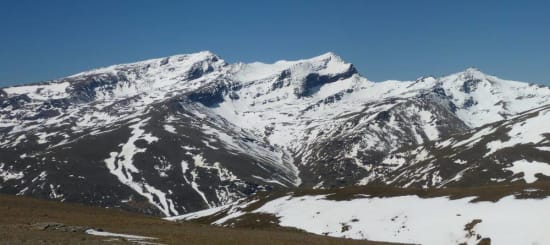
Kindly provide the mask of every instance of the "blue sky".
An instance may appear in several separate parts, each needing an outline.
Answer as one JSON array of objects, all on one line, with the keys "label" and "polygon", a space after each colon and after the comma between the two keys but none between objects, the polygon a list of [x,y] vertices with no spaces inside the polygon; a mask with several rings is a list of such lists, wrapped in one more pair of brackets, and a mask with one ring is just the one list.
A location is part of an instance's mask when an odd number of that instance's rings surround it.
[{"label": "blue sky", "polygon": [[281,59],[295,59],[312,57],[331,50],[355,65],[362,74],[371,80],[378,81],[390,79],[409,80],[424,75],[442,75],[460,71],[472,65],[502,78],[550,84],[550,3],[546,1],[398,1],[394,0],[376,1],[305,1],[177,1],[129,0],[57,1],[1,0],[0,8],[0,86],[18,83],[54,79],[89,69],[114,64],[204,50],[210,50],[230,62],[242,61],[247,62],[256,61],[271,62]]}]

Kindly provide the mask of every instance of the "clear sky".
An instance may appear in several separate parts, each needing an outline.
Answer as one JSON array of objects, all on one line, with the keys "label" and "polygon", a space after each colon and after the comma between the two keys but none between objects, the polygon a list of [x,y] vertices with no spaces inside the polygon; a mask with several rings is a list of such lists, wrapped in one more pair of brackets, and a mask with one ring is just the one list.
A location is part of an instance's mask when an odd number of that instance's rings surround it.
[{"label": "clear sky", "polygon": [[355,64],[361,74],[374,81],[392,79],[411,80],[424,75],[441,75],[457,72],[471,66],[478,67],[484,72],[508,79],[550,84],[550,1],[424,1],[420,0],[338,1],[307,0],[245,1],[92,0],[87,1],[61,0],[1,0],[0,5],[0,86],[11,84],[54,79],[89,69],[114,64],[205,50],[214,52],[229,62],[241,61],[246,62],[256,61],[269,62],[312,57],[330,51],[337,53],[345,60]]}]

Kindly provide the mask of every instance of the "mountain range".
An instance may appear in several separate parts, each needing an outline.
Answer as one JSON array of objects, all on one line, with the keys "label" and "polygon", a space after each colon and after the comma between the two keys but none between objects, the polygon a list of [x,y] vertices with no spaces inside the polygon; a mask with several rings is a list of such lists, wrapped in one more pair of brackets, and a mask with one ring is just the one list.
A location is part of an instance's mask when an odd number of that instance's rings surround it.
[{"label": "mountain range", "polygon": [[501,79],[472,68],[442,77],[423,77],[409,81],[371,82],[352,65],[331,52],[309,59],[271,63],[228,63],[213,53],[205,51],[100,68],[56,80],[24,85],[0,88],[0,192],[124,209],[161,216],[175,216],[231,204],[264,192],[284,192],[297,189],[325,190],[358,186],[382,186],[393,188],[446,189],[536,183],[550,180],[550,87]]}]

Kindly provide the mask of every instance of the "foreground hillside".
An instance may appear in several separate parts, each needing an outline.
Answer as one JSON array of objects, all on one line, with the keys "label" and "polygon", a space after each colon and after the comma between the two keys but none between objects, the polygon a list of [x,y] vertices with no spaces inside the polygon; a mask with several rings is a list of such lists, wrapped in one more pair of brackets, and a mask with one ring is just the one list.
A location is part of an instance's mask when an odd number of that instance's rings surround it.
[{"label": "foreground hillside", "polygon": [[[287,230],[274,228],[256,229],[236,229],[220,228],[197,224],[171,222],[152,217],[135,214],[113,209],[106,209],[81,205],[55,202],[23,197],[0,195],[0,244],[130,244],[134,243],[143,244],[351,244],[385,244],[380,243],[342,239],[338,239],[304,233],[294,230]],[[74,232],[65,229],[73,229],[77,230],[83,227],[111,233],[134,235],[126,238],[121,238],[114,236],[99,236],[88,234],[81,230]],[[54,223],[60,223],[66,226],[54,231]],[[46,222],[52,228],[44,228]],[[140,239],[134,236],[141,236],[147,238]],[[95,234],[102,234],[100,231]]]}]

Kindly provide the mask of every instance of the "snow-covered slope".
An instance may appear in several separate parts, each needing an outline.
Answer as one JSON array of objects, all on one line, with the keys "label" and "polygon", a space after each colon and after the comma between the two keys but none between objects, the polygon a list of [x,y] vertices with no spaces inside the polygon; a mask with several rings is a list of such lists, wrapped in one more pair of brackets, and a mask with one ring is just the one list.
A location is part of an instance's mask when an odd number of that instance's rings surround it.
[{"label": "snow-covered slope", "polygon": [[169,220],[187,220],[231,227],[242,227],[255,226],[259,227],[274,226],[292,227],[316,234],[357,239],[363,239],[412,244],[545,244],[550,242],[550,236],[546,231],[550,218],[547,208],[550,203],[550,199],[529,199],[524,196],[541,190],[535,188],[515,190],[515,194],[505,193],[494,201],[480,201],[474,196],[461,197],[457,199],[446,197],[450,193],[430,194],[433,196],[409,194],[380,196],[377,190],[371,189],[364,194],[350,192],[346,193],[346,189],[316,194],[289,194],[278,196],[256,198],[221,207],[169,218]]},{"label": "snow-covered slope", "polygon": [[[133,210],[170,216],[226,204],[261,190],[274,190],[301,187],[325,188],[387,181],[398,168],[393,162],[387,162],[389,153],[415,147],[454,135],[466,134],[476,127],[514,117],[523,111],[550,103],[550,88],[541,86],[503,80],[472,69],[440,78],[426,77],[411,81],[372,82],[360,75],[353,65],[330,52],[310,59],[272,63],[229,64],[210,52],[200,52],[107,67],[81,73],[58,80],[0,89],[0,191],[8,193],[38,196],[57,200],[90,203],[103,206],[118,206]],[[410,175],[420,183],[432,186],[422,175]]]},{"label": "snow-covered slope", "polygon": [[457,134],[450,137],[393,153],[387,156],[382,162],[393,168],[392,172],[387,174],[387,168],[383,168],[381,172],[370,177],[370,181],[405,187],[440,187],[453,186],[457,187],[486,185],[490,184],[505,183],[546,181],[550,180],[550,123],[550,106],[545,106],[527,111],[508,120],[498,122],[480,127],[462,134]]}]

